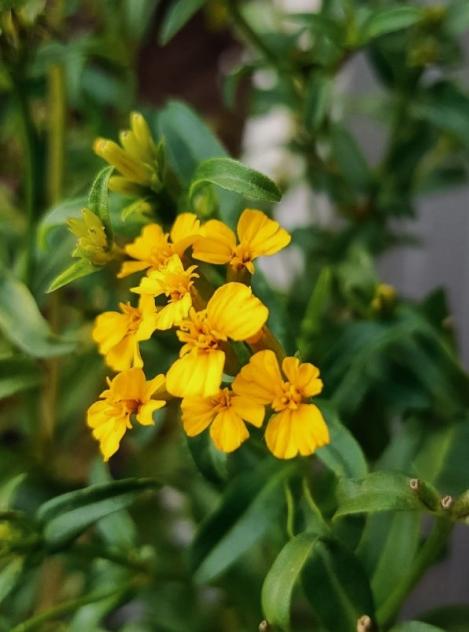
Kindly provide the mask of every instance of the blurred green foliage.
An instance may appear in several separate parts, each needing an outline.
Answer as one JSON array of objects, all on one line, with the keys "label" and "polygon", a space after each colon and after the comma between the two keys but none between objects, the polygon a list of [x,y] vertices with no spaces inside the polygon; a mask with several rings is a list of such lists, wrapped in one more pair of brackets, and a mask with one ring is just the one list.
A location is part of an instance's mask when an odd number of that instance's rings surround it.
[{"label": "blurred green foliage", "polygon": [[[462,38],[469,27],[467,0],[449,0],[443,4],[379,0],[325,0],[318,12],[286,13],[268,0],[173,0],[164,6],[155,0],[0,1],[0,146],[3,154],[0,193],[0,630],[167,632],[282,630],[449,632],[469,629],[467,604],[421,614],[421,622],[394,624],[402,603],[430,565],[442,557],[454,522],[468,520],[469,380],[458,359],[451,316],[443,291],[438,289],[416,304],[380,283],[374,261],[387,250],[411,240],[397,220],[415,217],[421,198],[468,182],[469,95],[460,75],[465,63]],[[311,223],[293,231],[293,241],[303,254],[304,268],[286,291],[274,290],[258,270],[253,290],[271,309],[270,325],[287,350],[320,367],[326,390],[320,405],[331,429],[331,443],[311,458],[282,463],[264,455],[260,435],[231,456],[217,452],[206,436],[187,439],[171,404],[156,427],[135,429],[109,467],[102,464],[84,423],[85,411],[101,389],[105,371],[90,337],[92,319],[124,297],[129,285],[115,279],[116,265],[88,257],[86,247],[73,263],[74,241],[66,222],[80,219],[85,206],[101,219],[108,249],[135,236],[150,218],[168,225],[179,211],[193,210],[203,218],[218,216],[233,227],[242,208],[255,205],[275,212],[274,202],[301,182],[326,200],[333,220],[326,227],[314,220],[316,208],[309,208]],[[130,198],[107,191],[110,172],[90,150],[96,136],[115,138],[139,103],[138,63],[158,64],[158,55],[139,61],[144,45],[156,38],[168,44],[200,10],[209,24],[230,30],[241,43],[240,63],[222,78],[226,107],[241,108],[245,98],[251,116],[286,110],[292,130],[283,161],[298,160],[298,169],[280,171],[276,183],[232,158],[211,129],[190,106],[172,98],[159,108],[146,104],[144,110],[159,144],[161,187]],[[145,365],[151,374],[166,370],[178,351],[169,335],[144,343]],[[357,115],[378,126],[386,141],[378,160],[370,160],[352,124]],[[365,60],[375,80],[374,92],[356,96],[343,79],[355,58]],[[433,523],[430,533],[421,527],[424,516]]]}]

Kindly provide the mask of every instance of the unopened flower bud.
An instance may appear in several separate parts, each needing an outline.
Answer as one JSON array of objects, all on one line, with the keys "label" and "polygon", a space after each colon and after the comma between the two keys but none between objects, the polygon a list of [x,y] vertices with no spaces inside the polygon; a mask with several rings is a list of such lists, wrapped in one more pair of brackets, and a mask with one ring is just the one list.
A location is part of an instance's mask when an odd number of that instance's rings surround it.
[{"label": "unopened flower bud", "polygon": [[440,498],[438,492],[430,485],[418,479],[414,478],[409,480],[409,486],[411,490],[415,492],[419,499],[425,506],[425,507],[431,511],[437,511],[440,506]]}]

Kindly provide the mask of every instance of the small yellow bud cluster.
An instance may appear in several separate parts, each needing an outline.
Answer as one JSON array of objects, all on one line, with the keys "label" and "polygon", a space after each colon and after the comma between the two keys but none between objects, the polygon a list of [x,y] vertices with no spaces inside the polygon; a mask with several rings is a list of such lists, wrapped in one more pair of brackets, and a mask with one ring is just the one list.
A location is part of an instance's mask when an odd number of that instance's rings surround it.
[{"label": "small yellow bud cluster", "polygon": [[75,249],[72,254],[73,257],[88,259],[93,265],[102,266],[106,264],[114,258],[112,251],[108,246],[108,241],[103,223],[99,217],[88,208],[82,209],[82,219],[73,218],[68,220],[68,226],[70,230],[77,238],[77,244]]}]

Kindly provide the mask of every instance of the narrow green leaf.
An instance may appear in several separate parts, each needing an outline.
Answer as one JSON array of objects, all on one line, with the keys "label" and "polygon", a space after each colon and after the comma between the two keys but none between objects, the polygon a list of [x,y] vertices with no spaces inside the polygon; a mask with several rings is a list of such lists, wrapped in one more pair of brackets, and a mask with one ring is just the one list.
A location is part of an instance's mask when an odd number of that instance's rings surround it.
[{"label": "narrow green leaf", "polygon": [[189,191],[189,197],[193,196],[197,188],[203,184],[210,183],[222,188],[239,194],[251,199],[261,200],[269,202],[277,202],[281,196],[280,192],[277,187],[269,178],[237,161],[230,158],[212,158],[201,163],[193,177]]},{"label": "narrow green leaf", "polygon": [[422,511],[427,510],[416,493],[411,489],[408,476],[395,472],[374,472],[361,479],[343,479],[339,481],[337,494],[339,507],[334,518],[357,513],[369,513],[387,511]]},{"label": "narrow green leaf", "polygon": [[47,290],[48,294],[78,279],[89,275],[101,269],[100,267],[94,265],[88,260],[83,258],[76,261],[68,267],[53,280]]},{"label": "narrow green leaf", "polygon": [[374,607],[373,598],[366,574],[356,556],[337,541],[330,539],[320,539],[315,542],[313,551],[306,563],[302,572],[302,583],[304,591],[322,625],[327,629],[336,632],[350,632],[357,629],[357,620],[364,615],[368,615],[373,621],[374,617]]},{"label": "narrow green leaf", "polygon": [[317,457],[330,469],[335,473],[337,477],[362,477],[366,475],[368,471],[367,461],[359,444],[350,432],[340,421],[333,407],[321,401],[316,402],[323,413],[329,428],[330,436],[330,443],[317,451]]},{"label": "narrow green leaf", "polygon": [[11,356],[13,357],[0,358],[0,400],[15,394],[34,387],[41,383],[42,379],[42,375],[39,366],[32,360],[25,356]]},{"label": "narrow green leaf", "polygon": [[360,35],[363,42],[367,42],[373,39],[389,33],[404,29],[414,25],[422,19],[423,13],[421,8],[416,6],[402,5],[374,10],[365,22],[362,27]]},{"label": "narrow green leaf", "polygon": [[419,617],[428,624],[435,626],[437,626],[446,632],[468,632],[469,612],[469,606],[466,604],[456,604],[458,605],[443,606],[430,611]]},{"label": "narrow green leaf", "polygon": [[166,45],[184,26],[198,10],[202,7],[206,0],[175,0],[166,12],[159,36],[159,43],[162,45]]},{"label": "narrow green leaf", "polygon": [[18,557],[14,557],[6,563],[0,571],[0,604],[4,601],[19,582],[20,578],[21,578],[24,564],[23,558]]},{"label": "narrow green leaf", "polygon": [[291,602],[295,585],[299,579],[303,568],[308,558],[311,554],[318,537],[316,533],[305,532],[291,539],[280,552],[264,580],[262,591],[262,604],[264,615],[271,626],[278,626],[283,630],[290,630],[290,618]]},{"label": "narrow green leaf", "polygon": [[136,479],[132,478],[99,485],[95,485],[59,496],[48,501],[39,507],[37,517],[43,528],[44,539],[51,548],[59,548],[76,537],[88,527],[99,520],[112,513],[126,508],[135,500],[140,492],[150,489],[154,489],[159,485],[152,479]]},{"label": "narrow green leaf", "polygon": [[318,332],[321,323],[321,319],[330,295],[333,277],[331,267],[325,266],[321,271],[318,277],[312,293],[308,301],[300,327],[300,335],[297,344],[299,351],[303,357],[307,357],[310,338]]},{"label": "narrow green leaf", "polygon": [[306,126],[309,130],[314,131],[318,130],[321,126],[330,108],[330,104],[332,93],[332,84],[331,79],[327,76],[316,74],[312,74],[307,84],[306,89],[304,109],[304,118]]},{"label": "narrow green leaf", "polygon": [[262,463],[256,470],[244,473],[235,479],[226,490],[220,505],[202,526],[193,543],[191,551],[191,564],[196,574],[196,579],[202,583],[208,582],[221,574],[264,535],[278,523],[278,518],[284,503],[283,484],[293,473],[296,469],[294,465],[281,465],[269,459],[268,463]]},{"label": "narrow green leaf", "polygon": [[357,142],[349,131],[343,127],[338,125],[334,125],[331,135],[331,145],[333,156],[339,166],[341,174],[350,186],[360,192],[366,190],[370,182],[371,174],[366,160]]},{"label": "narrow green leaf", "polygon": [[0,328],[7,339],[31,356],[42,358],[60,355],[70,352],[75,346],[75,342],[64,340],[52,333],[47,322],[42,316],[34,299],[28,288],[5,270],[0,270]]},{"label": "narrow green leaf", "polygon": [[113,233],[112,228],[109,210],[109,188],[108,190],[109,181],[114,169],[113,167],[105,167],[99,172],[94,181],[89,192],[87,205],[90,210],[100,218],[104,226],[108,241],[108,243],[112,241],[113,237]]}]

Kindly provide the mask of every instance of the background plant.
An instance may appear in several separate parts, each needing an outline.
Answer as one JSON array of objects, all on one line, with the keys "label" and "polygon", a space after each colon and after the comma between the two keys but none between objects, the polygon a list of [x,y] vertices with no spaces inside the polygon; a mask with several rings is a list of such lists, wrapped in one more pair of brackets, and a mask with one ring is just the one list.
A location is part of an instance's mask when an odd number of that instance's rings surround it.
[{"label": "background plant", "polygon": [[[464,60],[460,38],[469,24],[468,3],[456,0],[440,5],[418,3],[330,1],[319,12],[288,15],[266,2],[208,2],[181,0],[159,7],[157,1],[46,3],[1,2],[0,73],[3,166],[0,193],[1,465],[1,623],[3,629],[132,630],[253,630],[258,626],[298,630],[461,630],[468,626],[467,606],[420,614],[421,623],[394,624],[402,603],[429,567],[444,554],[454,522],[466,520],[469,482],[466,455],[468,382],[458,360],[444,293],[437,290],[418,304],[407,301],[379,281],[374,262],[385,251],[410,239],[396,220],[413,217],[421,197],[467,181],[468,96],[459,76]],[[326,228],[315,224],[294,231],[293,242],[304,252],[305,268],[286,293],[274,290],[258,269],[253,290],[271,309],[271,327],[288,352],[320,366],[325,386],[321,407],[331,430],[331,444],[312,457],[284,464],[266,458],[265,451],[249,444],[228,457],[213,449],[207,437],[185,439],[175,407],[168,406],[163,423],[136,431],[107,469],[102,465],[84,423],[85,410],[100,391],[105,369],[90,338],[93,318],[125,297],[128,287],[115,279],[118,265],[82,256],[71,258],[75,240],[65,224],[86,207],[109,227],[119,245],[133,238],[150,219],[168,226],[179,212],[192,210],[202,218],[218,217],[233,227],[245,205],[275,212],[277,185],[241,164],[230,162],[227,150],[192,108],[176,100],[143,109],[161,149],[155,162],[162,184],[130,198],[107,191],[108,172],[90,149],[96,137],[115,138],[138,103],[137,65],[155,15],[160,41],[167,44],[199,9],[208,20],[231,30],[243,45],[242,62],[223,79],[224,96],[231,107],[259,114],[281,106],[290,113],[291,132],[284,160],[295,157],[296,170],[279,172],[275,180],[284,195],[300,181],[327,199],[333,219]],[[352,98],[341,77],[357,56],[365,56],[378,82],[378,93]],[[358,115],[377,122],[387,141],[378,162],[369,161],[351,122]],[[143,347],[150,375],[167,370],[177,351],[172,338],[162,336]]]}]

